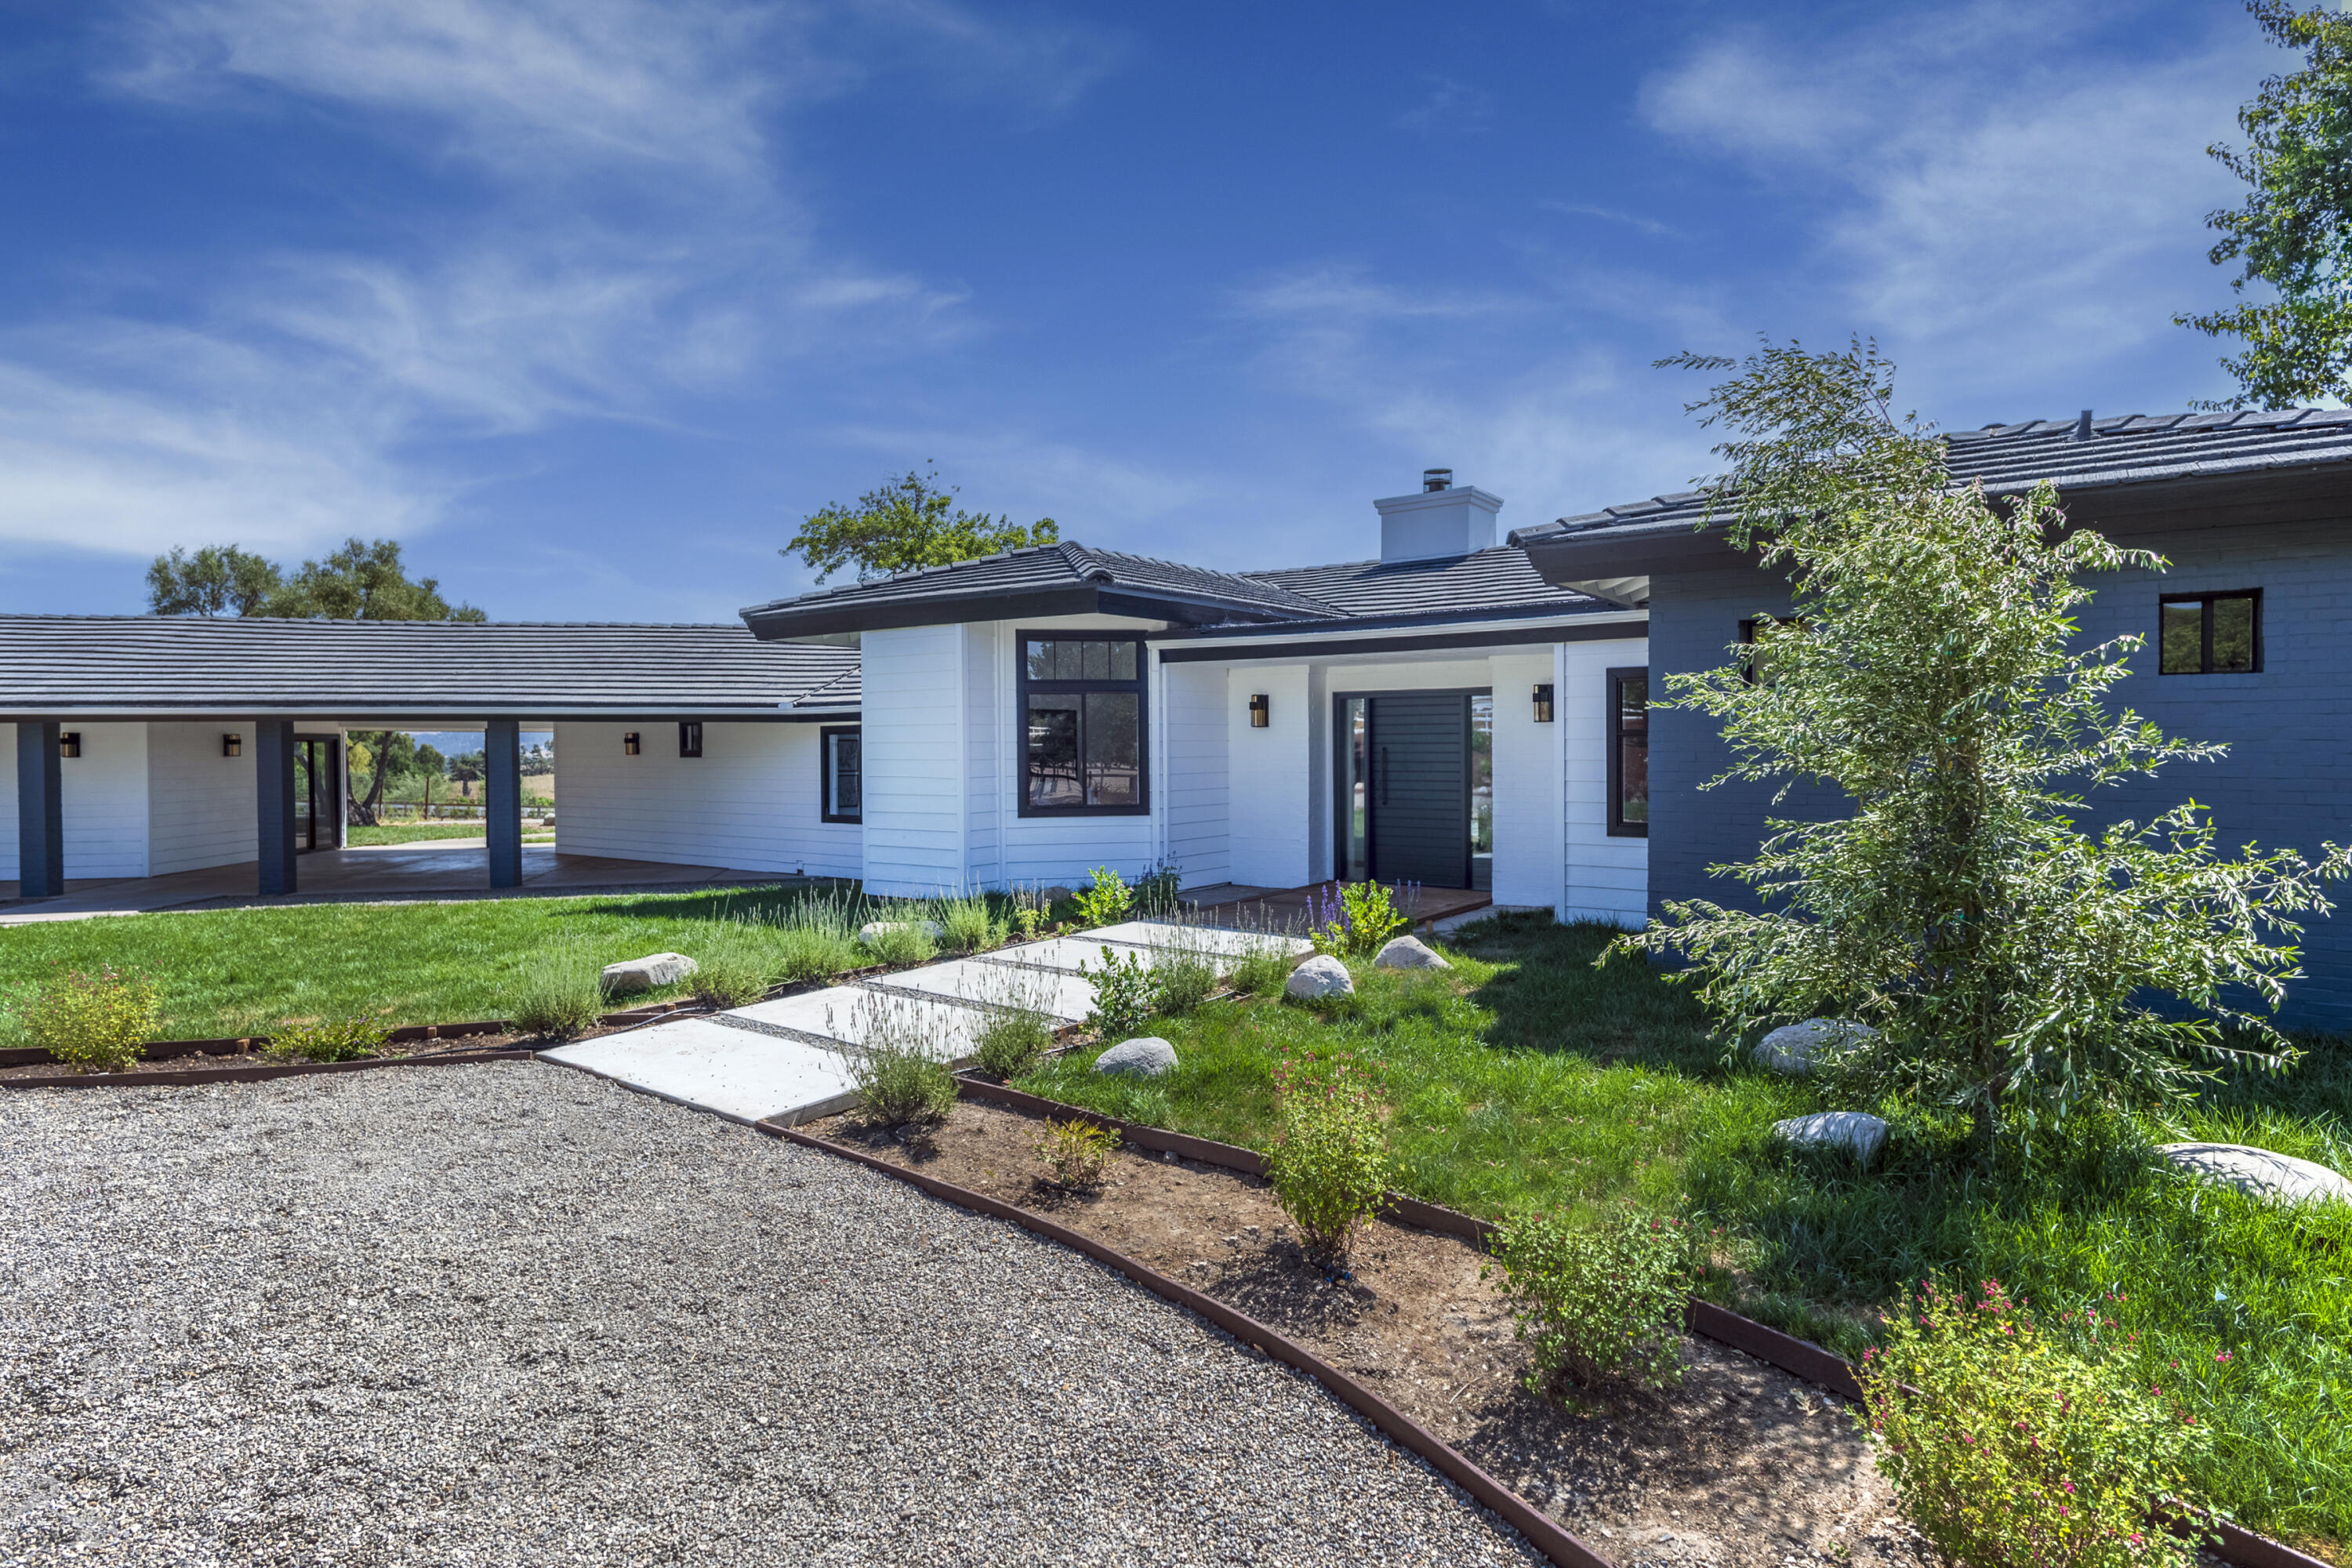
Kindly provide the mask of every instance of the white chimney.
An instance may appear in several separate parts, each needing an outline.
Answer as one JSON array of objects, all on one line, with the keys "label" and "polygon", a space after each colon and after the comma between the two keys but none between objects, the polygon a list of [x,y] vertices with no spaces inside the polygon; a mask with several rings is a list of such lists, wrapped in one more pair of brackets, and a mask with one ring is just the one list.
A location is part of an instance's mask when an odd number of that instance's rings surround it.
[{"label": "white chimney", "polygon": [[1496,519],[1503,500],[1472,487],[1454,487],[1450,469],[1425,469],[1422,493],[1374,500],[1381,520],[1381,562],[1393,563],[1454,558],[1494,546],[1496,540]]}]

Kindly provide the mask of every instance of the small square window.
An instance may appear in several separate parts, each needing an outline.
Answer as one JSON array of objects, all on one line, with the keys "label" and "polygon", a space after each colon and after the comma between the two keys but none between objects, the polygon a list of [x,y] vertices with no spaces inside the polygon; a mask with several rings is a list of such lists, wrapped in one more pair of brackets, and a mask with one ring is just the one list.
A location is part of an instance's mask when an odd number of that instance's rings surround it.
[{"label": "small square window", "polygon": [[678,728],[679,756],[686,758],[700,758],[703,754],[703,724],[699,721],[680,721]]},{"label": "small square window", "polygon": [[[1744,674],[1748,685],[1770,685],[1773,679],[1764,651],[1759,650],[1742,655]],[[1739,622],[1739,642],[1752,647],[1758,641],[1757,631],[1762,621],[1758,618],[1746,618]],[[1796,617],[1771,617],[1769,623],[1785,628],[1799,624]]]},{"label": "small square window", "polygon": [[2163,675],[2257,672],[2262,668],[2260,634],[2261,593],[2259,589],[2210,594],[2161,595],[2159,605],[2158,670]]}]

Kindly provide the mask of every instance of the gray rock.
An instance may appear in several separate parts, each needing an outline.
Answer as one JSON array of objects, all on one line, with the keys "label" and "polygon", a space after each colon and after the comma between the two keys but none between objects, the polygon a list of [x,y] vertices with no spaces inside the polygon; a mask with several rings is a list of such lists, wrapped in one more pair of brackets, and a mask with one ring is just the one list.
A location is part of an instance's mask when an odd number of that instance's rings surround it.
[{"label": "gray rock", "polygon": [[1352,994],[1355,990],[1351,977],[1344,963],[1337,957],[1318,955],[1308,959],[1293,970],[1286,984],[1286,994],[1294,998],[1312,998]]},{"label": "gray rock", "polygon": [[2191,1175],[2207,1180],[2224,1182],[2255,1197],[2290,1204],[2326,1201],[2352,1202],[2352,1180],[2321,1163],[2251,1146],[2190,1142],[2161,1146],[2158,1152],[2169,1164]]},{"label": "gray rock", "polygon": [[1451,967],[1450,963],[1412,935],[1403,935],[1392,939],[1383,946],[1374,959],[1375,967],[1390,969],[1444,969]]},{"label": "gray rock", "polygon": [[664,952],[605,966],[601,973],[602,990],[607,994],[617,995],[634,994],[673,984],[696,973],[698,964],[692,957],[674,952]]},{"label": "gray rock", "polygon": [[1098,1073],[1150,1078],[1164,1076],[1177,1066],[1177,1054],[1170,1042],[1159,1037],[1145,1037],[1126,1040],[1103,1052],[1095,1062],[1094,1070]]},{"label": "gray rock", "polygon": [[1866,1025],[1839,1020],[1816,1018],[1775,1029],[1763,1037],[1751,1054],[1754,1061],[1783,1074],[1801,1077],[1810,1073],[1817,1059],[1845,1043],[1858,1043],[1875,1037],[1875,1031]]},{"label": "gray rock", "polygon": [[1871,1114],[1849,1111],[1826,1111],[1784,1120],[1774,1123],[1774,1133],[1787,1142],[1801,1146],[1843,1148],[1864,1165],[1872,1162],[1885,1143],[1888,1123]]},{"label": "gray rock", "polygon": [[908,921],[880,921],[869,922],[862,927],[857,933],[857,940],[869,944],[883,932],[911,927],[925,931],[934,942],[944,940],[946,934],[944,926],[936,921],[921,920]]}]

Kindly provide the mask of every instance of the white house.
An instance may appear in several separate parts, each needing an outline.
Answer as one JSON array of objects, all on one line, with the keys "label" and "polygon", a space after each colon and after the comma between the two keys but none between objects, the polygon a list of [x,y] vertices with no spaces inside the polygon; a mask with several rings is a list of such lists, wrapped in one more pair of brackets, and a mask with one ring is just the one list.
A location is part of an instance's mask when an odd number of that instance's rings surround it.
[{"label": "white house", "polygon": [[1432,470],[1420,492],[1377,501],[1379,557],[1330,566],[1234,574],[1060,542],[747,608],[740,626],[544,626],[0,616],[0,726],[16,729],[16,854],[0,845],[0,877],[41,898],[70,878],[137,877],[252,862],[259,892],[295,891],[303,853],[340,843],[341,748],[348,728],[484,729],[488,741],[491,886],[520,880],[520,831],[496,807],[519,800],[516,733],[551,727],[562,770],[561,853],[863,879],[877,894],[1080,882],[1099,864],[1129,874],[1174,862],[1185,885],[1281,888],[1364,878],[1489,892],[1496,903],[1639,924],[1647,904],[1646,616],[1603,595],[1548,584],[1518,547],[1496,542],[1499,499]]}]

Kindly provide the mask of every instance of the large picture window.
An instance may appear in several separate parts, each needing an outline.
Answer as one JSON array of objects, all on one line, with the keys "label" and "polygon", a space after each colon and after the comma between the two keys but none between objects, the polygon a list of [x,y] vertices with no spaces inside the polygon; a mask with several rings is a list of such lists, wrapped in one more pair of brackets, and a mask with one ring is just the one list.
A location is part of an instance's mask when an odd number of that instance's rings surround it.
[{"label": "large picture window", "polygon": [[1622,837],[1648,837],[1647,749],[1648,736],[1647,668],[1622,668],[1607,670],[1608,781],[1609,797],[1608,835]]},{"label": "large picture window", "polygon": [[861,730],[857,727],[825,727],[821,731],[822,820],[832,823],[862,823],[862,754]]},{"label": "large picture window", "polygon": [[2163,675],[2257,672],[2261,669],[2259,590],[2159,596],[2159,670]]},{"label": "large picture window", "polygon": [[1018,699],[1024,721],[1024,749],[1020,815],[1141,815],[1148,812],[1145,649],[1139,639],[1057,633],[1022,633],[1019,637]]}]

